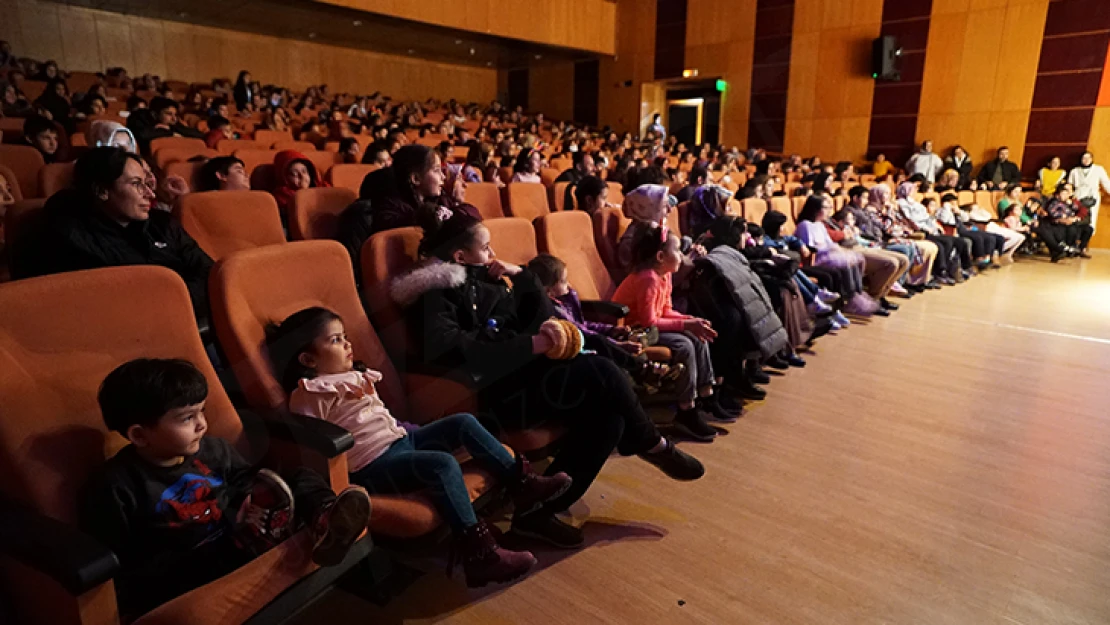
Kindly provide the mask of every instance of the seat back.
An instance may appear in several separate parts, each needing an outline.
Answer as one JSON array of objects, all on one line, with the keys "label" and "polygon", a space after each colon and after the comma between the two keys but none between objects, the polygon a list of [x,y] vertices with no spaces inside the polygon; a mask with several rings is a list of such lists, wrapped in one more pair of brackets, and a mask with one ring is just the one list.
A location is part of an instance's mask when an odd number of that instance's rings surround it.
[{"label": "seat back", "polygon": [[538,255],[535,231],[531,222],[525,219],[510,217],[485,220],[484,224],[490,232],[491,244],[497,258],[509,263],[520,265],[525,265]]},{"label": "seat back", "polygon": [[742,201],[744,219],[752,223],[760,224],[767,210],[767,201],[755,198],[747,198]]},{"label": "seat back", "polygon": [[[773,197],[770,202],[770,209],[783,213],[787,219],[783,225],[781,231],[785,235],[792,234],[796,228],[796,223],[794,215],[794,205],[790,197]],[[752,222],[761,225],[762,219],[758,222]]]},{"label": "seat back", "polygon": [[275,169],[272,163],[278,151],[270,150],[245,149],[235,151],[234,156],[243,162],[245,171],[250,180],[251,188],[255,190],[269,191],[273,189],[276,183]]},{"label": "seat back", "polygon": [[19,202],[24,199],[22,190],[19,179],[13,170],[6,165],[0,164],[0,175],[7,181],[9,189],[13,197],[14,201]]},{"label": "seat back", "polygon": [[213,260],[219,260],[236,251],[257,247],[285,243],[285,238],[276,201],[270,194],[258,191],[212,191],[187,194],[181,197],[175,208],[175,212],[183,228]]},{"label": "seat back", "polygon": [[362,273],[364,302],[372,320],[391,354],[397,357],[404,353],[407,337],[401,309],[392,301],[390,287],[392,280],[411,268],[419,259],[418,250],[423,231],[417,227],[406,227],[379,232],[370,237],[362,247],[360,258]]},{"label": "seat back", "polygon": [[574,210],[576,208],[575,203],[572,192],[571,202],[571,206],[566,206],[566,189],[572,183],[566,182],[556,182],[552,187],[550,193],[550,205],[552,211]]},{"label": "seat back", "polygon": [[259,129],[254,131],[254,141],[262,146],[270,147],[279,142],[286,141],[291,141],[295,139],[290,131],[279,131],[264,129]]},{"label": "seat back", "polygon": [[67,163],[57,163],[47,164],[39,171],[39,186],[42,196],[47,198],[51,196],[55,193],[70,186],[73,180],[75,163],[71,162]]},{"label": "seat back", "polygon": [[290,205],[288,219],[290,240],[336,239],[338,233],[338,223],[339,217],[345,209],[358,199],[357,193],[347,188],[339,187],[319,187],[299,190],[294,194]]},{"label": "seat back", "polygon": [[495,183],[481,183],[467,183],[465,187],[465,198],[467,203],[472,205],[478,209],[479,213],[483,219],[493,219],[506,217],[502,208],[501,191]]},{"label": "seat back", "polygon": [[561,174],[560,170],[552,168],[542,168],[540,171],[541,182],[545,187],[549,188],[553,186],[556,178]]},{"label": "seat back", "polygon": [[604,264],[608,270],[612,279],[617,283],[623,276],[623,271],[620,266],[617,248],[621,237],[632,221],[623,215],[620,208],[604,208],[597,211],[592,217],[595,245]]},{"label": "seat back", "polygon": [[295,312],[310,307],[324,307],[341,316],[356,358],[384,376],[377,386],[385,403],[396,417],[403,419],[407,417],[407,405],[400,378],[364,311],[358,295],[349,255],[343,246],[333,241],[299,241],[283,245],[244,250],[228,257],[214,269],[210,281],[212,320],[220,344],[232,364],[232,369],[251,407],[263,411],[281,407],[286,400],[286,393],[272,370],[265,344],[266,327],[272,323],[278,323]]},{"label": "seat back", "polygon": [[331,169],[342,160],[340,154],[322,151],[309,151],[303,153],[314,165],[319,175],[321,180],[326,180]]},{"label": "seat back", "polygon": [[204,164],[203,162],[174,162],[168,164],[163,172],[166,177],[173,176],[177,176],[185,180],[191,193],[201,190],[201,183],[199,175]]},{"label": "seat back", "polygon": [[166,167],[171,163],[176,162],[184,162],[199,157],[207,159],[219,156],[219,152],[215,150],[204,148],[198,149],[191,147],[163,147],[154,152],[153,164],[157,170],[164,172]]},{"label": "seat back", "polygon": [[555,256],[566,262],[569,282],[580,294],[583,299],[610,299],[615,291],[616,286],[596,247],[592,234],[593,226],[590,215],[581,211],[564,211],[543,216],[535,221],[539,250]]},{"label": "seat back", "polygon": [[304,153],[316,151],[316,147],[313,143],[305,141],[298,141],[290,139],[274,142],[271,148],[278,151],[289,150],[293,150]]},{"label": "seat back", "polygon": [[197,153],[202,152],[208,148],[204,140],[195,138],[177,137],[162,137],[151,140],[149,147],[150,154],[156,155],[159,150],[167,148],[172,148],[180,150],[191,150]]},{"label": "seat back", "polygon": [[534,183],[510,183],[506,188],[506,196],[508,207],[507,215],[531,220],[549,214],[549,210],[546,189],[542,184]]},{"label": "seat back", "polygon": [[794,222],[796,228],[797,218],[804,206],[807,197],[795,197],[791,199],[793,212],[792,213],[792,218]]},{"label": "seat back", "polygon": [[253,140],[245,139],[222,139],[217,144],[217,151],[222,155],[233,155],[236,151],[249,149],[253,150],[262,149],[266,149],[266,147]]},{"label": "seat back", "polygon": [[24,199],[29,199],[42,197],[38,183],[39,172],[45,165],[44,159],[38,150],[28,145],[13,145],[1,144],[0,149],[0,165],[6,166],[14,175]]},{"label": "seat back", "polygon": [[380,167],[373,165],[351,164],[337,164],[331,167],[327,178],[332,185],[336,187],[340,187],[351,190],[357,195],[360,191],[361,185],[366,176]]},{"label": "seat back", "polygon": [[606,182],[609,189],[607,202],[615,206],[619,206],[623,204],[624,197],[623,194],[623,187],[621,184],[614,182]]},{"label": "seat back", "polygon": [[243,430],[241,424],[208,359],[198,332],[188,292],[182,279],[170,269],[150,265],[107,268],[61,274],[0,284],[0,401],[4,415],[0,422],[0,492],[58,520],[75,523],[77,491],[94,471],[127,441],[106,429],[95,398],[101,381],[117,366],[135,358],[185,358],[202,370],[209,384],[206,412],[210,434],[238,443]]},{"label": "seat back", "polygon": [[979,190],[975,192],[974,203],[987,210],[992,213],[996,212],[996,204],[993,200],[992,196],[992,192],[985,190]]}]

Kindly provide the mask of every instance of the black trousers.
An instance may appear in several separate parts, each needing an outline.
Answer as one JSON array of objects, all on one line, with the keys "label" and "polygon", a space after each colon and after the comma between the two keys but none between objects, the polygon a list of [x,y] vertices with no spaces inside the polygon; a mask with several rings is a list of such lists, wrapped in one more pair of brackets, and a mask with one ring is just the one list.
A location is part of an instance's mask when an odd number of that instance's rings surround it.
[{"label": "black trousers", "polygon": [[934,264],[934,274],[941,274],[948,278],[953,279],[959,274],[961,259],[961,250],[964,246],[957,237],[928,234],[925,239],[938,245],[939,251]]},{"label": "black trousers", "polygon": [[556,361],[538,356],[514,372],[479,392],[480,420],[496,435],[500,430],[517,431],[545,424],[563,426],[567,431],[560,441],[558,450],[547,471],[548,476],[562,470],[573,478],[573,485],[565,494],[545,505],[544,510],[552,513],[566,509],[586,493],[615,447],[623,456],[647,452],[660,441],[660,433],[644,411],[631,385],[616,363],[602,356],[581,354],[570,360]]},{"label": "black trousers", "polygon": [[1072,246],[1082,249],[1086,248],[1093,233],[1093,227],[1082,223],[1076,223],[1069,225],[1065,225],[1054,223],[1042,223],[1036,232],[1054,255],[1062,254],[1066,246]]},{"label": "black trousers", "polygon": [[1082,223],[1076,223],[1065,227],[1065,239],[1069,244],[1081,250],[1086,249],[1093,234],[1094,230],[1092,226]]},{"label": "black trousers", "polygon": [[995,240],[996,235],[999,239],[1003,239],[1000,236],[985,232],[972,230],[960,225],[958,231],[960,237],[970,240],[972,245],[971,255],[975,258],[980,258],[989,257],[996,251],[1001,252],[1001,245]]}]

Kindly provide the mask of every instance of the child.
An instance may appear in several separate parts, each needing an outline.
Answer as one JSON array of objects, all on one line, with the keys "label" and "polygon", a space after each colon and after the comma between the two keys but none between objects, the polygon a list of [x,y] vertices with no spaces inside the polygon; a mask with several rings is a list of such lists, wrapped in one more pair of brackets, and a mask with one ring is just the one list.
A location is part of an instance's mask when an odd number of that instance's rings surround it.
[{"label": "child", "polygon": [[58,157],[59,141],[57,128],[53,121],[41,116],[31,116],[24,122],[23,131],[26,142],[40,152],[45,163],[49,164],[57,162]]},{"label": "child", "polygon": [[336,496],[320,476],[305,468],[285,475],[288,482],[269,470],[255,470],[223,439],[205,436],[207,426],[204,411],[208,391],[205,376],[188,361],[141,359],[122,364],[104,379],[97,398],[106,425],[131,441],[104,465],[82,493],[81,516],[86,529],[118,555],[123,571],[114,579],[122,614],[129,620],[191,590],[226,575],[293,533],[294,518],[308,519],[317,537],[312,559],[320,565],[338,565],[368,524],[371,504],[365,490],[352,486]]},{"label": "child", "polygon": [[673,368],[665,364],[650,362],[642,352],[643,344],[629,340],[632,331],[627,327],[585,320],[578,294],[568,283],[566,266],[563,261],[551,255],[541,254],[531,261],[527,267],[537,278],[551,300],[557,316],[575,324],[583,333],[586,348],[614,361],[644,387],[649,394],[655,394],[663,382],[672,381],[680,376],[684,368],[680,365]]},{"label": "child", "polygon": [[316,187],[327,187],[331,185],[321,179],[314,164],[305,155],[293,150],[285,150],[278,153],[275,157],[274,165],[279,179],[279,183],[273,193],[283,217],[286,216],[294,194],[301,190]]},{"label": "child", "polygon": [[712,391],[716,380],[707,343],[718,336],[708,321],[679,313],[673,309],[671,297],[671,277],[682,263],[679,239],[663,225],[644,229],[635,238],[632,245],[632,273],[621,283],[612,300],[629,307],[630,312],[625,321],[633,327],[657,327],[660,331],[658,344],[671,348],[675,361],[685,365],[686,372],[680,384],[679,409],[674,422],[677,427],[696,440],[707,442],[716,437],[716,430],[706,422],[706,418],[727,422],[735,421],[738,416],[723,410]]},{"label": "child", "polygon": [[456,534],[456,547],[461,553],[468,586],[476,587],[513,580],[527,573],[538,562],[529,551],[509,551],[498,545],[487,524],[476,517],[461,470],[452,452],[462,446],[476,461],[499,476],[513,494],[516,515],[524,516],[567,491],[572,481],[565,472],[543,477],[532,473],[526,460],[512,456],[471,414],[455,414],[410,432],[399,425],[384,405],[374,386],[383,376],[356,363],[341,318],[324,308],[308,308],[290,316],[272,331],[268,344],[275,371],[289,395],[289,408],[295,413],[316,417],[350,430],[356,442],[348,454],[351,481],[375,493],[410,492],[428,488],[437,508]]}]

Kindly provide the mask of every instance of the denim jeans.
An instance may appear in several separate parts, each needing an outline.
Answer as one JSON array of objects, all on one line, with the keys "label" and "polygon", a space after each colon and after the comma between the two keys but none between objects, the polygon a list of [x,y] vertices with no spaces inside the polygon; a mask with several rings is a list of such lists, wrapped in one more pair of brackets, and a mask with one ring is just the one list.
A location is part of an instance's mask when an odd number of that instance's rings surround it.
[{"label": "denim jeans", "polygon": [[516,471],[516,460],[471,414],[455,414],[423,426],[392,444],[383,454],[366,466],[351,475],[351,481],[362,486],[374,494],[393,494],[427,490],[437,509],[454,531],[474,526],[477,521],[459,463],[452,454],[456,449],[463,448],[484,468],[503,480],[513,479]]}]

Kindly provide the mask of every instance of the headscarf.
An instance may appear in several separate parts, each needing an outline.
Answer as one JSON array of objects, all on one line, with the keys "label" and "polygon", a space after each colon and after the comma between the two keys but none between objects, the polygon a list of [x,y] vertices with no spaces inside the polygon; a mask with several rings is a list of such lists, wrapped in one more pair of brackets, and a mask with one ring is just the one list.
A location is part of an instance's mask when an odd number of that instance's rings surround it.
[{"label": "headscarf", "polygon": [[138,145],[132,132],[121,124],[110,120],[93,120],[85,133],[87,143],[90,148],[101,146],[115,146],[118,135],[126,135],[128,142],[128,147],[123,148],[132,153],[138,153]]},{"label": "headscarf", "polygon": [[299,162],[304,164],[308,170],[312,183],[309,187],[330,187],[331,185],[322,180],[313,162],[300,152],[293,150],[285,150],[278,153],[274,159],[277,181],[273,194],[280,208],[285,211],[291,203],[294,194],[300,190],[287,186],[286,177],[288,169],[294,164]]},{"label": "headscarf", "polygon": [[658,223],[657,220],[661,215],[665,218],[667,208],[672,208],[677,204],[677,200],[669,194],[669,190],[662,185],[646,184],[638,187],[625,196],[622,208],[625,216],[635,221]]},{"label": "headscarf", "polygon": [[[715,219],[725,214],[727,205],[732,196],[732,192],[722,186],[710,184],[700,186],[695,190],[691,199],[692,205],[703,212],[711,219]],[[719,207],[719,211],[713,209]]]},{"label": "headscarf", "polygon": [[886,184],[877,184],[869,189],[869,198],[868,207],[880,213],[885,212],[887,204],[890,200],[891,191]]},{"label": "headscarf", "polygon": [[901,200],[902,199],[912,198],[917,188],[916,184],[909,182],[903,182],[897,186],[897,199]]}]

